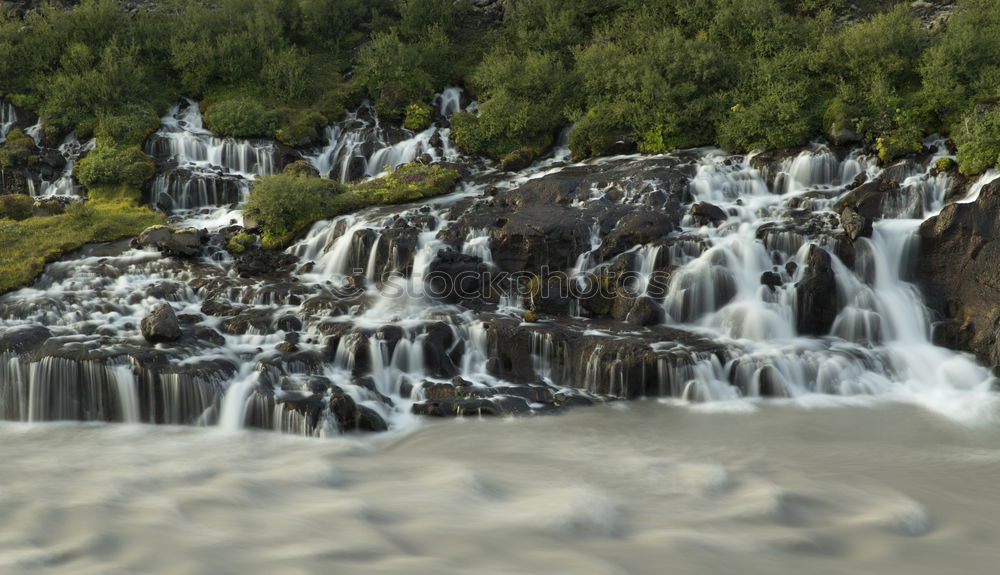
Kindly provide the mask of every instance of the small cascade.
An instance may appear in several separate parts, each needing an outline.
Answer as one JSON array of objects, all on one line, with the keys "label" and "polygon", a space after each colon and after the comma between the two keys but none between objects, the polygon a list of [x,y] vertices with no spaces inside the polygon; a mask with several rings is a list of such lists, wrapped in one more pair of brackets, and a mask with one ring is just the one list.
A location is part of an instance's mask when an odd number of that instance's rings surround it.
[{"label": "small cascade", "polygon": [[218,425],[222,430],[235,431],[244,428],[250,418],[252,408],[255,404],[254,397],[254,391],[260,380],[260,372],[252,370],[252,372],[236,379],[228,387],[223,398],[219,411],[219,420]]},{"label": "small cascade", "polygon": [[37,197],[60,196],[82,196],[82,187],[76,183],[73,177],[73,172],[76,162],[87,153],[93,150],[96,146],[96,139],[92,138],[85,142],[80,142],[74,133],[70,133],[64,140],[58,149],[65,162],[65,166],[59,176],[52,180],[41,180],[39,185],[35,186],[31,181],[32,195]]},{"label": "small cascade", "polygon": [[6,142],[6,136],[14,126],[18,120],[16,110],[12,104],[3,99],[0,99],[0,143]]},{"label": "small cascade", "polygon": [[120,407],[121,420],[125,423],[140,423],[142,420],[140,406],[140,401],[137,383],[133,369],[131,365],[120,365],[112,368]]},{"label": "small cascade", "polygon": [[[366,177],[376,176],[390,169],[425,156],[434,161],[445,159],[454,160],[458,155],[449,138],[450,130],[447,126],[432,125],[426,129],[416,133],[403,129],[390,129],[381,125],[370,103],[365,102],[358,110],[347,113],[344,118],[326,128],[325,139],[327,143],[324,147],[304,156],[323,176],[343,182],[350,182]],[[436,115],[442,121],[447,122],[451,115],[460,110],[462,94],[460,88],[448,88],[433,99]]]},{"label": "small cascade", "polygon": [[151,188],[151,202],[168,210],[187,210],[204,207],[219,207],[242,202],[249,188],[249,181],[256,176],[274,174],[282,168],[279,150],[276,144],[269,140],[244,140],[217,137],[204,128],[199,103],[186,99],[175,104],[161,120],[161,128],[146,141],[145,152],[156,159],[160,168]]}]

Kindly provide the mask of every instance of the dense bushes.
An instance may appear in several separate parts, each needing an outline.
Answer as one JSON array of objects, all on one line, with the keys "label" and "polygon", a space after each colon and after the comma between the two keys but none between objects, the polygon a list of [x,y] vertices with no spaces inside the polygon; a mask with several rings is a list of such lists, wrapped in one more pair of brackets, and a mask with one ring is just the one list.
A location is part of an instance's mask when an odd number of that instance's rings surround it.
[{"label": "dense bushes", "polygon": [[36,148],[33,140],[20,129],[16,128],[8,132],[6,140],[3,144],[0,144],[0,169],[6,169],[16,167],[25,167],[37,161],[37,157],[35,153]]},{"label": "dense bushes", "polygon": [[275,137],[288,145],[305,146],[320,141],[323,125],[369,96],[383,119],[418,128],[427,125],[426,107],[432,95],[450,83],[462,86],[481,103],[478,114],[455,117],[453,137],[463,150],[499,159],[516,150],[543,151],[566,124],[576,123],[568,139],[575,158],[620,150],[619,142],[646,152],[715,143],[735,151],[796,145],[826,131],[859,138],[887,160],[916,149],[925,135],[935,131],[951,135],[963,146],[964,172],[991,166],[993,116],[975,110],[1000,98],[1000,13],[994,0],[958,0],[948,25],[931,29],[919,20],[920,7],[903,0],[526,0],[507,3],[502,20],[492,23],[467,0],[172,0],[136,14],[125,14],[114,0],[84,0],[72,8],[55,2],[21,17],[0,16],[0,94],[41,114],[49,139],[73,130],[116,146],[137,146],[167,104],[182,94],[203,100],[207,124],[222,135]]},{"label": "dense bushes", "polygon": [[86,155],[75,167],[74,174],[81,184],[89,188],[121,185],[138,188],[147,180],[152,177],[155,171],[155,167],[151,159],[143,153],[139,147],[133,146],[126,147],[111,145],[102,145]]},{"label": "dense bushes", "polygon": [[275,245],[286,242],[290,237],[318,218],[329,212],[335,204],[335,198],[346,191],[346,187],[338,182],[309,176],[301,173],[286,173],[258,179],[254,182],[252,192],[244,208],[245,215],[259,222],[264,233],[264,245]]}]

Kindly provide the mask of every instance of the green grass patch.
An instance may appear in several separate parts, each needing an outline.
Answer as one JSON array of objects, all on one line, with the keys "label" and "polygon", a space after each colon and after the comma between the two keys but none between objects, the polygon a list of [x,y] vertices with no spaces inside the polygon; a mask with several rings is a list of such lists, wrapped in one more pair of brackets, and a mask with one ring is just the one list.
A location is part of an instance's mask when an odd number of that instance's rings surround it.
[{"label": "green grass patch", "polygon": [[65,214],[41,218],[28,218],[21,221],[0,218],[0,244],[3,248],[0,252],[0,293],[30,285],[43,271],[46,264],[89,243],[112,241],[136,235],[149,226],[165,223],[164,216],[144,207],[138,207],[132,198],[139,196],[137,191],[132,191],[128,200],[124,191],[120,191],[120,199],[100,201],[78,202],[67,207]]}]

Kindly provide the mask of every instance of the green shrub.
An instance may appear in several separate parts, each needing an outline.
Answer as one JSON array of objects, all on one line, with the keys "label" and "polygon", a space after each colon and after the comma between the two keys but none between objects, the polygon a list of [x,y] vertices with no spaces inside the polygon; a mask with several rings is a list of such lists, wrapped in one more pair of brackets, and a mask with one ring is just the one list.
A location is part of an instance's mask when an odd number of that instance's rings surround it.
[{"label": "green shrub", "polygon": [[79,228],[84,228],[92,225],[97,217],[97,210],[93,203],[84,200],[80,200],[67,205],[65,210],[65,214],[70,225]]},{"label": "green shrub", "polygon": [[313,222],[324,218],[330,211],[333,198],[345,192],[345,186],[334,181],[295,174],[281,174],[260,178],[254,181],[249,198],[244,208],[244,214],[258,222],[263,233],[263,242],[265,246],[273,247],[284,243],[292,239],[294,235]]},{"label": "green shrub", "polygon": [[943,157],[938,159],[935,163],[935,169],[940,173],[946,173],[952,171],[956,166],[956,162],[951,158],[947,157]]},{"label": "green shrub", "polygon": [[957,158],[960,172],[965,175],[977,174],[992,168],[1000,167],[1000,105],[994,105],[985,110],[973,111],[967,114],[954,137],[957,144]]},{"label": "green shrub", "polygon": [[6,141],[0,147],[0,169],[6,169],[16,167],[25,167],[33,164],[37,161],[36,148],[33,140],[18,128],[14,128],[8,133]]},{"label": "green shrub", "polygon": [[514,150],[502,157],[500,161],[500,169],[503,171],[519,171],[529,166],[541,154],[538,150],[527,147]]},{"label": "green shrub", "polygon": [[153,110],[137,106],[133,106],[114,113],[102,112],[98,113],[95,135],[102,144],[109,144],[123,146],[142,145],[148,136],[159,128],[160,118]]},{"label": "green shrub", "polygon": [[79,161],[74,170],[74,174],[81,183],[89,189],[104,186],[129,186],[137,188],[154,175],[155,167],[151,159],[137,146],[130,146],[100,145]]},{"label": "green shrub", "polygon": [[432,120],[432,110],[430,106],[422,104],[411,104],[407,107],[403,125],[405,128],[413,131],[422,131],[430,127]]},{"label": "green shrub", "polygon": [[440,86],[450,77],[451,67],[449,40],[439,27],[431,27],[419,41],[406,42],[396,29],[376,34],[360,54],[357,67],[357,73],[360,80],[374,97],[377,112],[386,119],[401,119],[410,103],[429,100]]},{"label": "green shrub", "polygon": [[319,111],[311,109],[291,110],[286,111],[279,127],[275,132],[275,137],[284,144],[293,147],[304,147],[319,143],[323,136],[325,127],[329,124],[327,117]]},{"label": "green shrub", "polygon": [[241,138],[264,137],[272,136],[275,129],[275,120],[273,112],[269,109],[258,99],[246,96],[237,96],[210,103],[204,111],[205,126],[214,132],[221,135]]},{"label": "green shrub", "polygon": [[574,124],[568,135],[568,143],[574,160],[579,161],[589,157],[604,155],[620,140],[634,140],[634,136],[630,132],[624,121],[617,117],[612,107],[607,105],[599,105],[589,110],[580,120]]},{"label": "green shrub", "polygon": [[28,195],[20,194],[10,194],[8,195],[0,195],[0,219],[7,219],[19,221],[32,217],[32,208],[34,203],[34,199]]},{"label": "green shrub", "polygon": [[318,178],[320,175],[316,167],[306,160],[297,160],[285,166],[282,173],[287,175]]}]

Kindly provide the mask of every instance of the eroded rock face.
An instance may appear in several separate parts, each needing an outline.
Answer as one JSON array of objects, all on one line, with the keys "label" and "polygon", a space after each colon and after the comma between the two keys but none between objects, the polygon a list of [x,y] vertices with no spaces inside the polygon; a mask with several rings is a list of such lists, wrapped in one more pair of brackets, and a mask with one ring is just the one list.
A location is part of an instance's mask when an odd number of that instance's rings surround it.
[{"label": "eroded rock face", "polygon": [[797,307],[797,326],[799,333],[810,335],[825,335],[829,332],[841,306],[837,295],[836,282],[830,254],[818,246],[812,245],[809,250],[804,276],[796,285]]},{"label": "eroded rock face", "polygon": [[154,308],[152,312],[141,321],[140,327],[144,338],[151,343],[159,343],[172,342],[180,339],[182,335],[179,322],[177,317],[171,306],[167,304],[160,304]]},{"label": "eroded rock face", "polygon": [[946,205],[938,216],[929,219],[920,226],[920,259],[917,271],[928,305],[947,321],[935,330],[936,343],[958,349],[971,351],[984,363],[995,368],[1000,365],[1000,263],[1000,180],[983,187],[976,202]]}]

